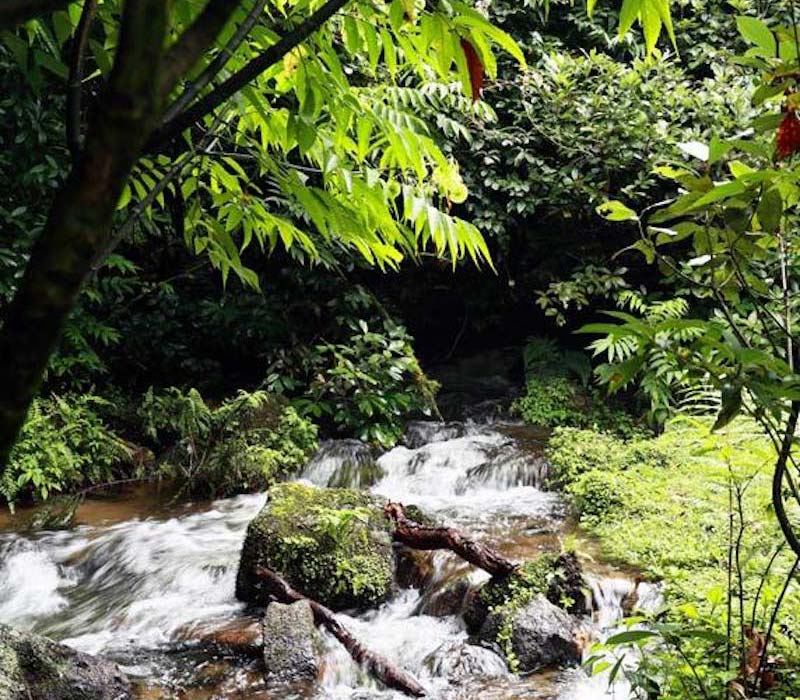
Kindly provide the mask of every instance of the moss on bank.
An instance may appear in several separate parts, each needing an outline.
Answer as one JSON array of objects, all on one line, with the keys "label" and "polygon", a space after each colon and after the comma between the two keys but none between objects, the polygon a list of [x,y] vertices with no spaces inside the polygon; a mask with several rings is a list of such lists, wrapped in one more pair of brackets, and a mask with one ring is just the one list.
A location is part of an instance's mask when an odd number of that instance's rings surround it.
[{"label": "moss on bank", "polygon": [[242,553],[237,580],[237,597],[248,602],[261,603],[263,598],[258,580],[254,573],[256,566],[263,565],[276,570],[303,593],[335,609],[376,605],[387,598],[392,581],[393,565],[390,532],[379,502],[366,493],[345,489],[321,489],[297,483],[282,483],[271,488],[267,505],[249,525]]},{"label": "moss on bank", "polygon": [[[673,619],[725,632],[725,608],[729,555],[739,535],[736,525],[731,533],[731,521],[738,522],[737,489],[741,494],[744,527],[739,554],[747,620],[751,620],[753,602],[770,557],[783,540],[771,506],[771,476],[775,454],[766,437],[751,423],[740,419],[718,433],[710,433],[710,423],[687,418],[671,423],[660,437],[626,441],[590,430],[556,429],[548,448],[554,480],[569,496],[582,528],[596,537],[606,558],[634,566],[647,576],[662,581]],[[783,654],[790,663],[798,662],[798,648],[788,634],[800,627],[800,586],[790,585],[772,649]],[[763,630],[792,561],[785,547],[773,566],[773,574],[762,587],[754,617],[757,628]]]}]

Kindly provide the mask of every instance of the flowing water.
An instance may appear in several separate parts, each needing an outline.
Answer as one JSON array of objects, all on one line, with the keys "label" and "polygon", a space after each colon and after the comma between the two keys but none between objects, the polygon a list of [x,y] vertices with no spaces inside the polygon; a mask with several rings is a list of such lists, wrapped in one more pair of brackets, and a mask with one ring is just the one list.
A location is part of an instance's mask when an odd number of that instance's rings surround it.
[{"label": "flowing water", "polygon": [[[0,533],[0,621],[49,635],[83,651],[105,654],[117,661],[138,683],[142,698],[323,698],[359,700],[397,696],[376,687],[332,638],[324,637],[327,651],[321,683],[314,688],[265,688],[256,664],[217,655],[196,640],[210,629],[249,617],[233,593],[239,551],[247,524],[265,503],[264,495],[247,495],[203,505],[156,508],[147,517],[113,516],[113,507],[104,504],[100,515],[69,531],[35,533]],[[361,445],[328,444],[300,477],[321,486],[349,484],[368,488],[384,498],[418,506],[435,517],[493,543],[513,558],[531,558],[548,549],[557,549],[567,527],[562,499],[540,487],[547,468],[541,452],[546,435],[518,426],[449,424],[418,426],[408,443],[416,448],[397,447],[378,459],[378,469],[361,468],[370,462]],[[414,674],[436,699],[447,700],[554,698],[572,700],[629,696],[627,689],[619,685],[609,692],[605,678],[588,678],[579,668],[520,677],[509,673],[499,655],[469,643],[460,618],[419,615],[421,592],[405,589],[380,609],[356,616],[340,616],[364,643]],[[637,588],[629,577],[608,573],[591,575],[595,611],[592,631],[599,635],[619,622],[624,602]],[[434,580],[443,581],[466,567],[452,556],[438,552],[434,558]],[[639,600],[657,597],[639,583]],[[478,582],[485,573],[473,571],[470,575]]]}]

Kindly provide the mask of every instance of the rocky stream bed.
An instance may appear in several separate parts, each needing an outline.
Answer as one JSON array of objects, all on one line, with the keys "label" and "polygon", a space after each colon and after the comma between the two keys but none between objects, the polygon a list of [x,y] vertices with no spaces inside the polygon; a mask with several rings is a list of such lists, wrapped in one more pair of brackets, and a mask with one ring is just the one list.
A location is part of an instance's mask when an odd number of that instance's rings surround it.
[{"label": "rocky stream bed", "polygon": [[[149,494],[138,499],[84,506],[78,517],[83,523],[70,530],[33,533],[0,532],[0,623],[45,635],[75,650],[114,661],[131,681],[133,698],[207,700],[214,698],[297,699],[324,698],[357,700],[402,697],[399,693],[379,688],[332,636],[320,631],[288,666],[298,672],[264,674],[260,613],[236,598],[237,569],[247,526],[265,505],[266,495],[247,495],[206,504],[174,506],[160,504]],[[404,443],[374,460],[363,446],[353,441],[327,442],[298,478],[298,483],[363,489],[380,501],[390,500],[413,505],[437,522],[455,526],[517,560],[534,560],[544,552],[559,552],[562,539],[573,532],[559,494],[542,489],[547,467],[542,451],[547,436],[529,427],[488,420],[462,423],[419,423],[410,425]],[[489,578],[447,551],[429,554],[423,575],[408,576],[408,567],[400,566],[381,604],[368,610],[338,612],[338,619],[363,643],[417,678],[431,697],[443,700],[528,699],[588,700],[629,695],[623,684],[609,689],[606,677],[588,677],[570,653],[550,657],[550,668],[530,662],[533,672],[513,674],[499,648],[463,614],[471,592]],[[584,566],[586,615],[571,616],[541,598],[527,606],[517,628],[567,625],[583,649],[618,623],[625,607],[657,605],[657,589],[600,563]],[[303,610],[285,611],[273,605],[266,629],[289,628],[291,638],[310,626]],[[268,660],[292,644],[274,632],[266,644]],[[516,655],[526,654],[527,638],[514,641]],[[0,699],[15,697],[0,682]],[[105,697],[86,694],[74,698]]]}]

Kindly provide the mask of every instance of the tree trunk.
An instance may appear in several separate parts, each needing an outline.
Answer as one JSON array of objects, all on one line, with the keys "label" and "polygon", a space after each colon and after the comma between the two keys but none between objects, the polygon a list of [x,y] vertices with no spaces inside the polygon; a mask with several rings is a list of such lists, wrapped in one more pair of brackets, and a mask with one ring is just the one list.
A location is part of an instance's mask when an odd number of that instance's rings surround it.
[{"label": "tree trunk", "polygon": [[157,79],[166,33],[166,2],[162,0],[127,0],[125,6],[118,50],[111,78],[92,121],[85,147],[56,196],[44,230],[34,246],[21,283],[6,313],[0,336],[0,473],[6,465],[10,451],[24,422],[29,407],[40,387],[49,359],[55,350],[67,319],[75,304],[81,288],[110,233],[113,216],[124,186],[148,136],[156,126],[162,100]]},{"label": "tree trunk", "polygon": [[453,528],[424,526],[407,518],[402,504],[389,502],[384,508],[385,515],[395,523],[394,537],[396,541],[418,550],[433,550],[446,549],[452,551],[468,562],[497,577],[505,577],[517,571],[517,565],[489,547],[480,544]]},{"label": "tree trunk", "polygon": [[282,578],[276,573],[260,565],[256,570],[257,575],[264,581],[267,592],[278,602],[289,604],[303,600],[308,601],[313,612],[316,624],[323,626],[337,638],[347,650],[355,661],[365,667],[368,671],[385,685],[413,697],[422,697],[426,695],[425,689],[411,676],[378,654],[369,650],[342,625],[330,609],[296,591]]}]

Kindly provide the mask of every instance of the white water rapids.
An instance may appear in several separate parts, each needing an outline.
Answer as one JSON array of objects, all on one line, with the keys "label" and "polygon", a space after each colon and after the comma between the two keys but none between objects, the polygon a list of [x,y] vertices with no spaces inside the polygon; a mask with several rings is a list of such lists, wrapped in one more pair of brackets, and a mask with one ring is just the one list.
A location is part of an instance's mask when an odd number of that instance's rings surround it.
[{"label": "white water rapids", "polygon": [[[191,646],[193,629],[242,615],[244,608],[233,596],[239,552],[246,527],[265,502],[264,495],[247,495],[215,502],[205,509],[178,513],[170,517],[151,517],[36,534],[0,533],[0,621],[45,634],[86,652],[107,654],[122,664],[129,675],[164,684],[167,698],[289,698],[280,692],[235,690],[236,683],[222,684],[204,694],[184,694],[182,688],[196,681],[198,657],[182,662],[180,653]],[[565,513],[559,496],[539,489],[545,467],[536,439],[524,440],[512,431],[478,425],[459,437],[430,430],[430,442],[415,450],[397,446],[378,460],[382,474],[370,489],[378,495],[418,507],[477,536],[505,546],[510,556],[535,556],[549,539],[556,544]],[[365,644],[414,674],[436,699],[444,700],[555,698],[563,700],[625,699],[630,693],[621,685],[609,692],[605,678],[588,678],[580,668],[519,678],[508,672],[503,661],[491,651],[469,644],[463,624],[456,616],[438,618],[414,613],[421,594],[407,589],[379,609],[356,617],[340,617]],[[321,684],[304,697],[358,700],[402,697],[376,688],[335,641],[326,637],[327,655]],[[623,600],[635,585],[625,578],[593,578],[597,634],[619,622]],[[337,456],[313,460],[302,477],[324,487],[336,475]],[[449,554],[435,557],[439,578],[458,564]],[[229,674],[233,677],[241,671],[231,664]]]}]

